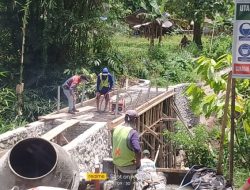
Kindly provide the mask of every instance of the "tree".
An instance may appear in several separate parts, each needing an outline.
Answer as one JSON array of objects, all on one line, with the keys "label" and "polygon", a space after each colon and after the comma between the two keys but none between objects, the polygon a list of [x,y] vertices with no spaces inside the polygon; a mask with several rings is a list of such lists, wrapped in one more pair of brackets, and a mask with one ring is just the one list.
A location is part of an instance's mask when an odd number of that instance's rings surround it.
[{"label": "tree", "polygon": [[[34,87],[54,80],[50,76],[54,77],[63,72],[65,68],[92,67],[92,58],[95,59],[97,54],[101,60],[109,50],[111,46],[110,41],[110,30],[108,30],[108,21],[104,21],[100,19],[104,11],[104,3],[109,4],[108,0],[81,1],[77,0],[72,2],[64,0],[43,0],[39,1],[32,1],[29,5],[29,12],[30,16],[27,20],[26,29],[26,35],[24,51],[25,57],[24,56],[25,67],[23,71],[23,76],[26,87]],[[1,44],[7,44],[12,47],[5,51],[5,55],[10,54],[15,59],[11,61],[12,66],[5,64],[4,67],[11,67],[6,70],[13,70],[15,81],[19,81],[18,69],[17,70],[22,47],[22,24],[23,12],[21,11],[26,2],[25,0],[19,0],[18,3],[11,1],[0,0],[0,8],[1,20],[0,24]],[[8,60],[0,57],[2,63]],[[9,42],[5,43],[7,37]]]},{"label": "tree", "polygon": [[151,47],[154,46],[154,38],[157,37],[157,33],[159,29],[160,31],[159,40],[159,44],[161,43],[162,37],[162,30],[164,6],[165,0],[144,0],[142,1],[141,2],[141,6],[146,12],[145,14],[144,12],[145,20],[148,19],[149,19],[151,23],[149,26],[150,44]]},{"label": "tree", "polygon": [[[208,117],[214,114],[220,123],[224,112],[226,93],[228,74],[229,73],[227,69],[231,66],[232,62],[232,57],[229,53],[221,56],[218,60],[211,59],[203,56],[199,57],[196,61],[196,67],[195,71],[200,78],[203,83],[202,86],[198,84],[194,83],[189,86],[186,92],[191,102],[191,106],[196,114],[203,114]],[[250,162],[250,158],[247,150],[250,146],[250,121],[249,117],[250,111],[250,106],[249,95],[250,83],[248,79],[239,79],[236,83],[236,107],[235,105],[236,118],[235,118],[237,129],[236,128],[237,133],[236,148],[237,153],[235,156],[238,164],[244,167],[249,167]],[[228,117],[227,121],[230,121],[231,115],[229,110],[226,117]],[[230,122],[227,122],[227,127],[230,127]]]},{"label": "tree", "polygon": [[189,23],[194,22],[193,31],[193,40],[197,45],[201,50],[202,48],[202,41],[201,41],[203,26],[204,20],[206,17],[212,19],[218,14],[224,15],[228,15],[228,13],[231,17],[233,13],[233,0],[167,0],[166,5],[165,3],[166,8],[173,16],[174,17],[187,20]]},{"label": "tree", "polygon": [[[67,76],[66,69],[72,70],[72,73],[76,73],[80,68],[85,68],[94,72],[99,69],[100,65],[96,66],[96,62],[103,64],[108,63],[108,56],[110,55],[111,47],[110,39],[112,35],[109,24],[113,21],[109,18],[105,21],[100,18],[106,10],[106,4],[110,6],[109,0],[102,0],[84,1],[78,0],[74,1],[60,0],[43,0],[39,1],[25,0],[11,1],[0,0],[0,71],[6,71],[6,77],[1,78],[1,89],[7,89],[13,93],[16,86],[18,100],[14,105],[18,110],[19,115],[23,113],[23,117],[17,117],[23,119],[31,119],[30,115],[27,110],[33,113],[28,104],[34,104],[31,109],[39,109],[39,104],[35,104],[27,101],[33,100],[31,96],[35,95],[44,102],[49,104],[51,99],[54,99],[54,95],[57,91],[53,90],[54,87],[60,85]],[[29,93],[29,90],[35,89],[39,88],[39,93]],[[22,94],[22,83],[24,83],[25,88],[24,97]],[[15,119],[16,115],[13,117],[9,117],[2,120]],[[10,105],[6,100],[4,105]],[[114,7],[110,7],[111,11],[113,11]],[[1,113],[3,116],[8,114]],[[7,98],[6,95],[1,97]],[[6,91],[1,91],[2,94]]]}]

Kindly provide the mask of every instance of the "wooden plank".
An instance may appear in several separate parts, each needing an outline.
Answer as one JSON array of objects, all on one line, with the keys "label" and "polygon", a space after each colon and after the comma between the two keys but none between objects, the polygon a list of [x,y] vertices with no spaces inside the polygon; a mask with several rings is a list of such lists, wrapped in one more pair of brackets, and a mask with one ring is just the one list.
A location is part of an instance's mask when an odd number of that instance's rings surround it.
[{"label": "wooden plank", "polygon": [[166,122],[167,121],[177,121],[179,119],[176,118],[168,117],[164,117],[163,116],[162,121]]},{"label": "wooden plank", "polygon": [[50,140],[51,140],[64,131],[69,128],[79,123],[81,121],[77,120],[69,120],[64,123],[54,128],[45,134],[40,137],[42,138],[49,141]]},{"label": "wooden plank", "polygon": [[158,135],[158,134],[147,126],[145,124],[145,130],[149,131],[153,136],[157,137]]},{"label": "wooden plank", "polygon": [[[138,113],[138,115],[140,115],[147,111],[153,107],[166,99],[167,99],[175,94],[175,93],[172,89],[172,91],[165,92],[145,103],[140,106],[139,107],[135,109]],[[124,122],[124,115],[122,116],[117,118],[110,122],[109,127],[111,129],[115,127]]]},{"label": "wooden plank", "polygon": [[73,114],[65,113],[60,113],[58,114],[49,115],[43,116],[38,116],[38,119],[41,120],[50,120],[57,119],[70,116],[71,115]]},{"label": "wooden plank", "polygon": [[83,121],[84,120],[88,120],[93,118],[94,116],[94,114],[93,113],[89,113],[87,114],[86,114],[78,116],[72,117],[72,119],[77,119]]},{"label": "wooden plank", "polygon": [[146,130],[150,132],[150,134],[152,134],[159,142],[159,143],[163,144],[163,141],[158,137],[156,132],[155,132],[151,129],[149,127],[145,126]]},{"label": "wooden plank", "polygon": [[142,115],[140,114],[149,110],[158,104],[166,99],[167,99],[172,96],[176,94],[175,93],[174,91],[170,91],[163,93],[158,96],[157,96],[144,104],[137,108],[137,110],[140,112],[137,114]]},{"label": "wooden plank", "polygon": [[[161,121],[161,117],[160,119],[152,124],[153,125],[148,126],[149,129],[150,127],[150,129],[156,125],[157,123]],[[146,133],[147,130],[145,130],[138,136],[140,137],[145,133]],[[144,127],[145,127],[145,126],[144,125]]]},{"label": "wooden plank", "polygon": [[152,149],[150,150],[154,150],[155,148],[147,141],[148,140],[143,137],[141,137],[144,142]]},{"label": "wooden plank", "polygon": [[[62,118],[67,117],[75,116],[74,114],[66,113],[60,113],[56,114],[43,116],[39,116],[38,119],[50,120]],[[96,107],[90,106],[86,106],[78,109],[80,111],[75,113],[77,114],[81,113],[87,111],[88,111],[95,108]]]}]

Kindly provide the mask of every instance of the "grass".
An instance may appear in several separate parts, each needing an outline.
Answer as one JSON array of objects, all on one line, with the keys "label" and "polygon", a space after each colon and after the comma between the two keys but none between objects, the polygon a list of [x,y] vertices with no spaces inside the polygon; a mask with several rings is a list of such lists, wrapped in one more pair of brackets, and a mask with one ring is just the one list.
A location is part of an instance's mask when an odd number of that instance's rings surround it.
[{"label": "grass", "polygon": [[[192,66],[191,60],[193,56],[189,49],[181,49],[179,44],[183,35],[172,35],[164,36],[161,45],[158,45],[158,39],[155,39],[155,46],[149,50],[149,40],[145,38],[133,36],[115,35],[112,41],[113,48],[122,58],[123,62],[123,66],[127,67],[130,75],[140,78],[151,79],[154,86],[156,84],[159,86],[165,87],[167,85],[193,81],[193,80],[190,74],[190,69]],[[192,38],[189,36],[187,37],[190,39]]]}]

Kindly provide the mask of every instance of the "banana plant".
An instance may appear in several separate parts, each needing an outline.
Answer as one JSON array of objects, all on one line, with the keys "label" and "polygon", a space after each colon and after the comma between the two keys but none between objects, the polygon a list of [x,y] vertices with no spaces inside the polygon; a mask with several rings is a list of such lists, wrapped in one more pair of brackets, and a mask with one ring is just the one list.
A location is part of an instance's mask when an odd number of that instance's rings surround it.
[{"label": "banana plant", "polygon": [[160,29],[159,44],[161,43],[162,39],[162,25],[165,19],[163,16],[165,4],[166,0],[143,0],[140,2],[140,6],[147,12],[141,13],[137,16],[142,17],[144,17],[145,20],[149,20],[151,22],[149,31],[150,41],[150,47],[154,46],[154,40],[157,35],[157,30]]}]

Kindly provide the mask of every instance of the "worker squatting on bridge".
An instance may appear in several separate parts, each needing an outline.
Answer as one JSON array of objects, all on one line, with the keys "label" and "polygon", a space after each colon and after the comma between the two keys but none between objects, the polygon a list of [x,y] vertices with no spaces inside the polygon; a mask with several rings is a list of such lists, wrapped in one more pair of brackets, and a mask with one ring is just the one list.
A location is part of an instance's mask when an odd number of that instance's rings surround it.
[{"label": "worker squatting on bridge", "polygon": [[103,68],[102,73],[99,74],[97,78],[97,82],[96,87],[97,85],[96,94],[96,99],[97,111],[101,110],[100,109],[100,104],[99,106],[100,100],[101,95],[104,95],[105,99],[105,106],[104,111],[106,111],[109,102],[110,96],[109,98],[109,93],[111,90],[113,86],[113,78],[111,74],[109,72],[107,68]]},{"label": "worker squatting on bridge", "polygon": [[134,110],[128,110],[125,115],[125,124],[120,125],[115,128],[113,132],[112,141],[113,147],[112,152],[113,162],[116,168],[116,175],[115,190],[133,189],[134,184],[133,183],[133,176],[140,167],[141,152],[141,148],[139,142],[139,135],[135,128],[138,118],[138,113]]},{"label": "worker squatting on bridge", "polygon": [[82,75],[75,75],[73,76],[64,82],[63,86],[62,84],[63,91],[68,100],[68,102],[69,108],[68,113],[74,114],[74,113],[79,111],[75,109],[76,100],[76,96],[75,91],[77,86],[82,82],[87,82],[88,80],[86,76]]},{"label": "worker squatting on bridge", "polygon": [[144,150],[142,153],[143,157],[140,162],[141,162],[141,165],[138,171],[141,172],[156,172],[156,169],[155,162],[150,159],[150,154],[149,150]]}]

